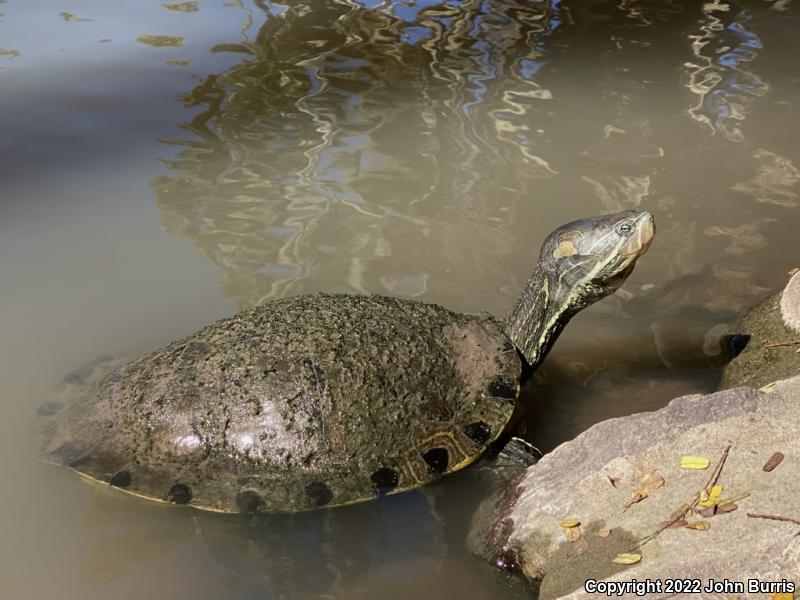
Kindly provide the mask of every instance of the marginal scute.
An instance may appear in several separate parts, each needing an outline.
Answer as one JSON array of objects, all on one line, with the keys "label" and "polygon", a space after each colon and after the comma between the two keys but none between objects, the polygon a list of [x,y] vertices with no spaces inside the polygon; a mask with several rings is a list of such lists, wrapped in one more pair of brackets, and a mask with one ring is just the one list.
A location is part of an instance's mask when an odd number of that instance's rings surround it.
[{"label": "marginal scute", "polygon": [[496,378],[487,385],[487,393],[489,396],[503,398],[514,399],[517,392],[516,385],[502,378]]},{"label": "marginal scute", "polygon": [[110,485],[121,488],[126,488],[131,484],[132,478],[130,471],[126,470],[121,470],[116,473],[110,478],[109,483]]},{"label": "marginal scute", "polygon": [[399,479],[397,471],[386,467],[382,467],[374,472],[371,476],[374,491],[376,495],[382,495],[387,493],[394,489],[398,485]]},{"label": "marginal scute", "polygon": [[469,424],[465,427],[464,432],[472,441],[479,445],[482,445],[489,441],[491,437],[491,429],[488,424],[483,421],[477,421]]},{"label": "marginal scute", "polygon": [[326,483],[320,481],[316,481],[306,485],[306,494],[315,507],[321,507],[327,505],[333,498],[333,493]]},{"label": "marginal scute", "polygon": [[187,485],[180,483],[176,483],[169,488],[167,495],[167,500],[176,504],[187,504],[191,501],[192,497],[191,489]]},{"label": "marginal scute", "polygon": [[422,455],[423,459],[427,465],[430,473],[436,475],[440,475],[447,471],[449,460],[449,454],[446,448],[436,447],[427,451]]},{"label": "marginal scute", "polygon": [[236,504],[239,511],[244,514],[255,514],[260,512],[263,507],[263,500],[259,494],[252,490],[243,490],[236,495]]},{"label": "marginal scute", "polygon": [[68,462],[66,466],[74,469],[87,464],[91,460],[91,456],[87,454],[74,459]]}]

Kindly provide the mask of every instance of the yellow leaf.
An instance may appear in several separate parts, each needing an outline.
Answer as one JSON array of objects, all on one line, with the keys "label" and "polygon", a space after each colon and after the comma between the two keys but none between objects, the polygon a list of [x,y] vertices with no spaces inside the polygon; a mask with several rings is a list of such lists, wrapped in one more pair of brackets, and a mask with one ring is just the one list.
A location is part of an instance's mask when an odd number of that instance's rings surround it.
[{"label": "yellow leaf", "polygon": [[599,530],[597,533],[598,536],[603,538],[607,538],[611,533],[612,529],[607,527]]},{"label": "yellow leaf", "polygon": [[794,598],[794,594],[792,593],[788,593],[784,592],[782,593],[771,593],[770,595],[773,600],[793,600]]},{"label": "yellow leaf", "polygon": [[710,524],[706,521],[696,521],[688,523],[685,527],[691,529],[704,531],[710,529]]},{"label": "yellow leaf", "polygon": [[582,537],[580,526],[580,521],[576,519],[568,519],[561,522],[560,525],[564,533],[566,540],[573,543]]},{"label": "yellow leaf", "polygon": [[709,468],[710,463],[709,459],[703,457],[691,456],[683,456],[680,461],[680,467],[686,469],[692,469],[701,470]]},{"label": "yellow leaf", "polygon": [[701,495],[701,499],[698,504],[702,507],[710,507],[714,506],[719,503],[721,495],[723,490],[723,486],[719,485],[714,485],[707,493],[704,489]]},{"label": "yellow leaf", "polygon": [[770,382],[762,387],[761,389],[770,389],[776,386],[777,384],[777,382]]},{"label": "yellow leaf", "polygon": [[632,553],[623,553],[617,555],[612,561],[617,564],[630,565],[635,564],[641,561],[642,557],[640,554]]},{"label": "yellow leaf", "polygon": [[569,519],[565,520],[560,523],[560,527],[567,529],[580,526],[580,521],[576,519]]}]

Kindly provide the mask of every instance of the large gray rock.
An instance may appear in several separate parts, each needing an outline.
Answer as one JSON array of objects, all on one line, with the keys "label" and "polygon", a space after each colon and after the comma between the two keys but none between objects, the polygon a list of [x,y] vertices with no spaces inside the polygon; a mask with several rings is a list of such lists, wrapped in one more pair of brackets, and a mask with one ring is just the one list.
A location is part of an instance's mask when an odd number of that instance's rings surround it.
[{"label": "large gray rock", "polygon": [[792,278],[784,290],[768,298],[744,314],[730,329],[727,338],[733,355],[742,350],[724,369],[721,387],[726,388],[740,386],[760,387],[770,382],[800,374],[800,356],[797,352],[800,345],[789,344],[776,346],[770,344],[790,342],[800,338],[800,273],[796,273]]},{"label": "large gray rock", "polygon": [[[800,376],[760,391],[744,388],[678,398],[661,410],[601,422],[549,454],[511,485],[491,509],[496,516],[493,526],[478,533],[485,553],[496,563],[519,569],[531,582],[540,583],[541,599],[565,596],[570,598],[597,597],[583,591],[587,579],[618,581],[673,578],[701,578],[704,587],[708,581],[759,579],[763,581],[791,580],[800,588],[800,525],[747,517],[748,512],[787,516],[800,520]],[[725,446],[732,446],[718,482],[724,486],[723,498],[749,492],[750,496],[740,501],[738,510],[708,518],[710,530],[667,529],[639,550],[643,557],[640,563],[628,567],[611,562],[618,553],[626,552],[655,530],[682,504],[692,502],[695,494],[704,487]],[[667,482],[641,501],[624,510],[624,504],[638,488],[643,474],[657,468]],[[576,544],[567,542],[558,523],[569,518],[580,519],[588,550],[581,554]],[[713,463],[707,471],[684,470],[678,464],[683,455],[707,456]],[[763,464],[778,450],[786,458],[773,472],[763,472]],[[768,598],[766,594],[705,593],[693,597],[714,598],[745,597]],[[602,538],[597,531],[611,527],[611,534]]]}]

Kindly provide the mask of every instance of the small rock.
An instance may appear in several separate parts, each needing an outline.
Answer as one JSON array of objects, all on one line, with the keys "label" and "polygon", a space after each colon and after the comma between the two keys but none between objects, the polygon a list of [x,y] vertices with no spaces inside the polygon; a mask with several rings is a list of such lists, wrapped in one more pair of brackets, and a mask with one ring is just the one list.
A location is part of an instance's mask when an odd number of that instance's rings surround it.
[{"label": "small rock", "polygon": [[786,327],[796,333],[800,333],[800,271],[795,270],[793,275],[783,292],[781,296],[780,310],[783,321]]},{"label": "small rock", "polygon": [[800,374],[800,354],[795,352],[796,346],[767,346],[772,344],[796,340],[800,331],[800,273],[796,273],[784,290],[768,298],[745,313],[729,330],[723,338],[723,344],[732,360],[724,369],[720,388],[727,388],[741,386],[749,386],[759,388],[777,380],[788,378]]}]

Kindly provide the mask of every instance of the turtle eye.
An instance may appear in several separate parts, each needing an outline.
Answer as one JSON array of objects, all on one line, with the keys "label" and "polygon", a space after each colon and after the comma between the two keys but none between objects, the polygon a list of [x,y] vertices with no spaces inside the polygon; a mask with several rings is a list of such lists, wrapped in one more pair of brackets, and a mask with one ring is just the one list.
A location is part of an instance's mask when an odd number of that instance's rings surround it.
[{"label": "turtle eye", "polygon": [[626,236],[630,234],[633,230],[633,224],[629,221],[624,221],[617,226],[617,233],[621,235]]}]

